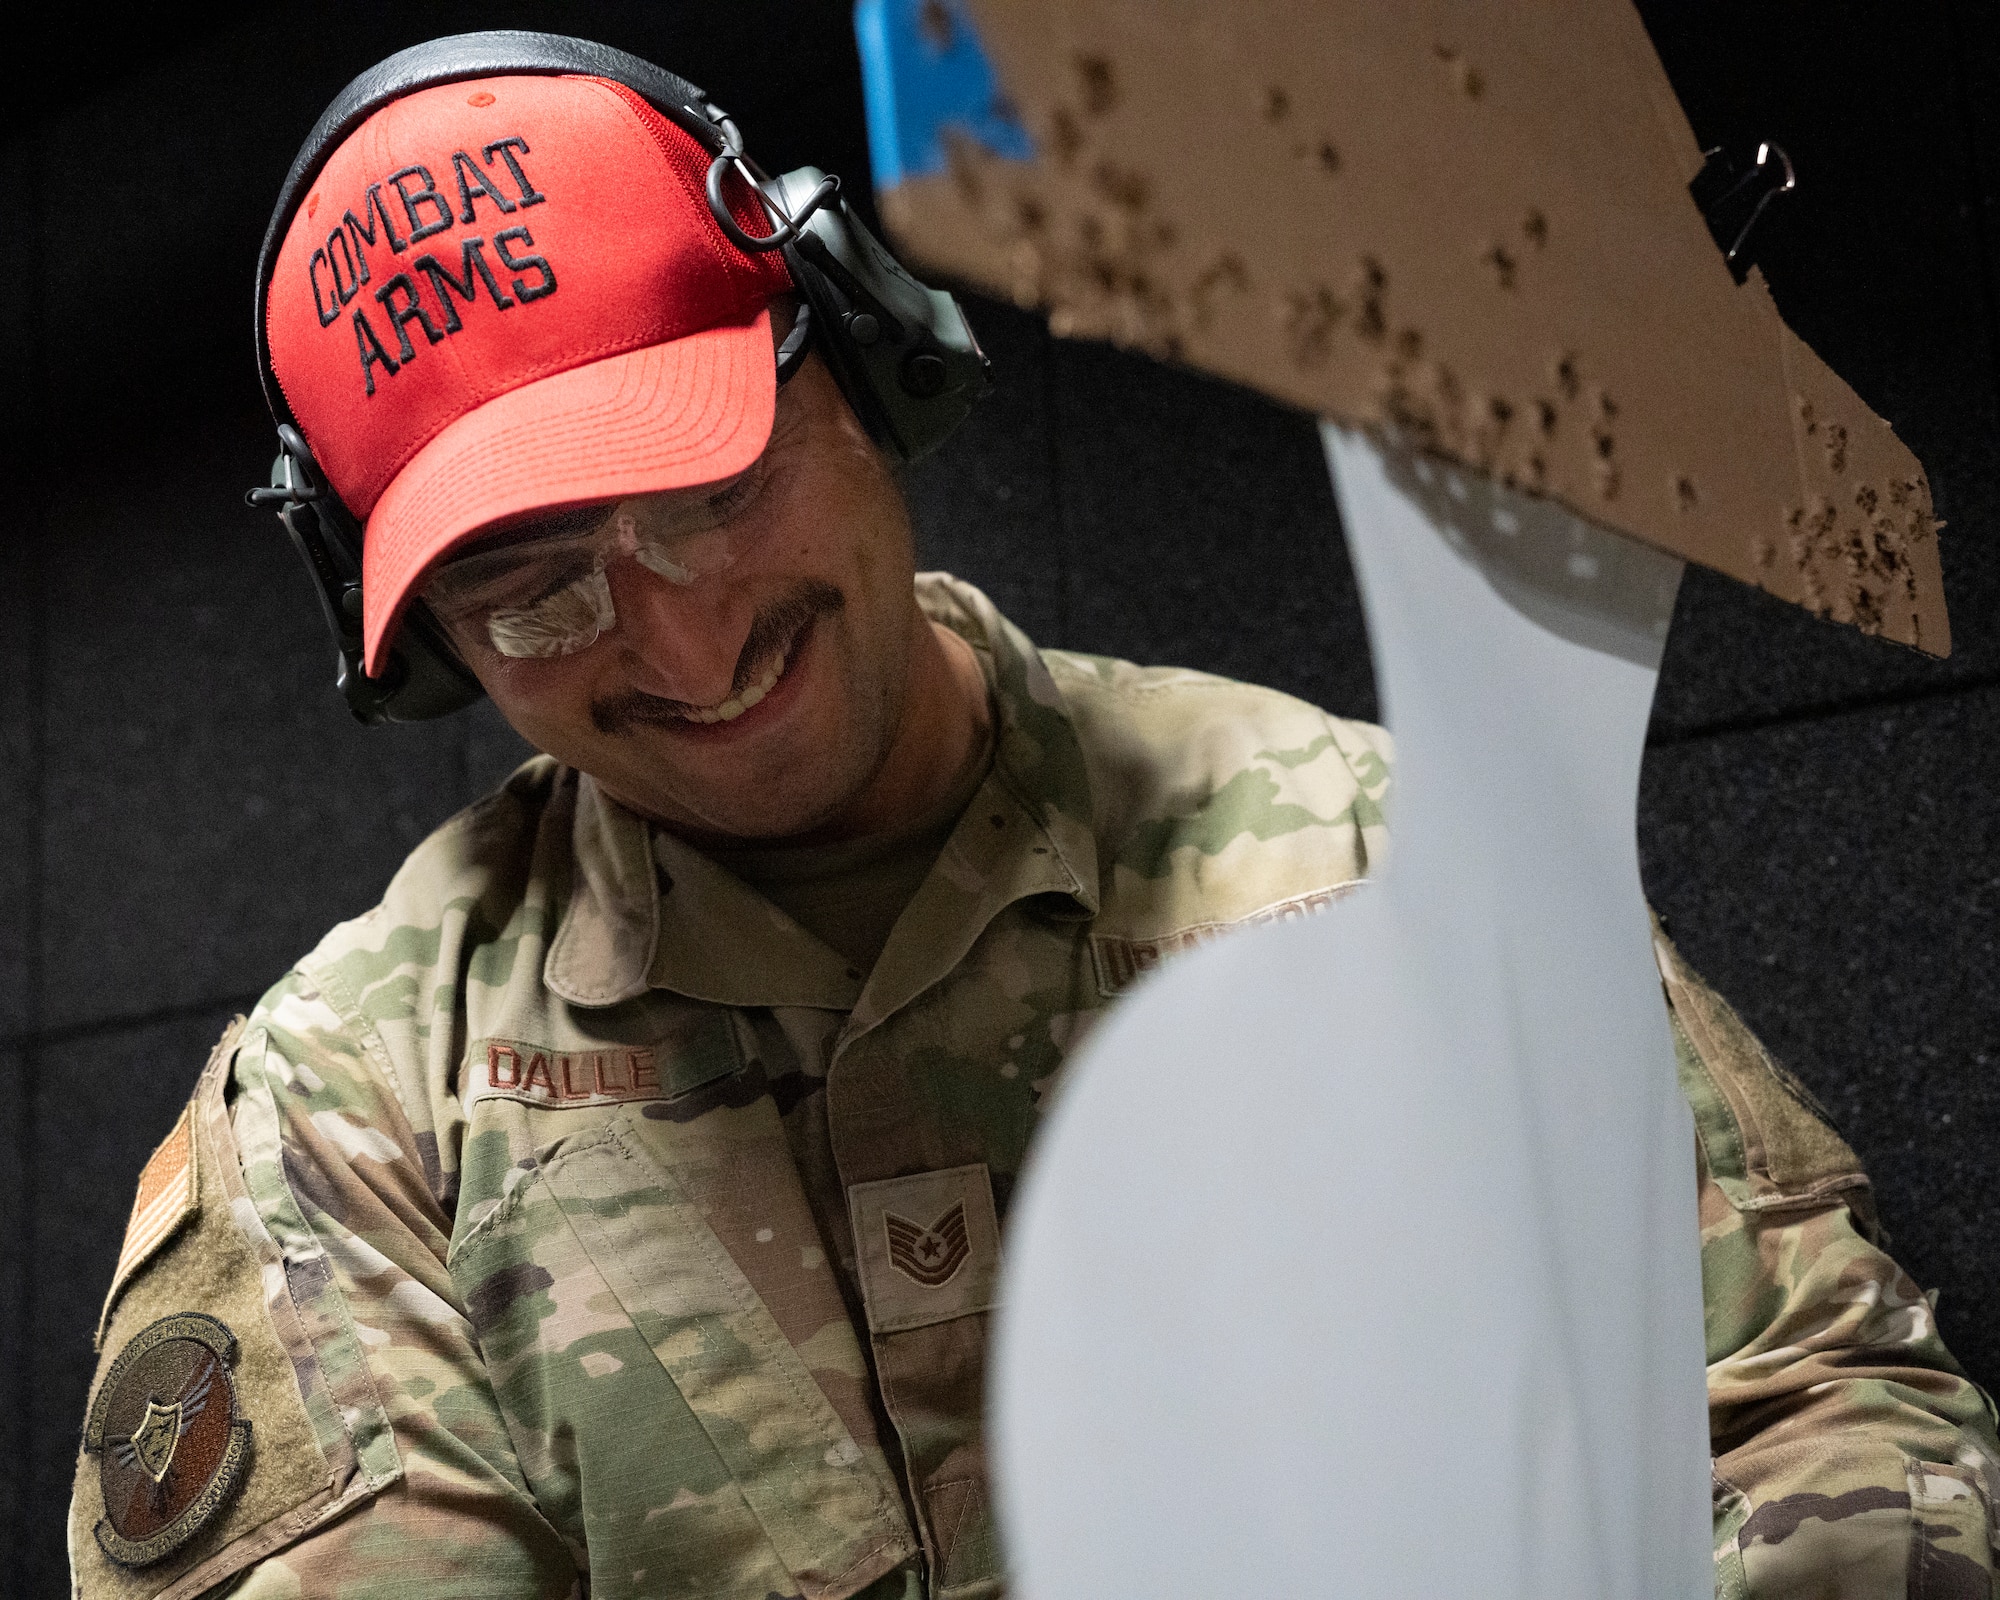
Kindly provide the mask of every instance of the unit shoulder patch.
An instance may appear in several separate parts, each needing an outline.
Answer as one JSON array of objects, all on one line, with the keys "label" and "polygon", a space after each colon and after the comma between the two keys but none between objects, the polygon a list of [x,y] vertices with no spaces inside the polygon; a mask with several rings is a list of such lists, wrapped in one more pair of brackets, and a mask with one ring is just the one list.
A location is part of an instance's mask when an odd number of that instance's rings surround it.
[{"label": "unit shoulder patch", "polygon": [[205,1314],[188,1312],[159,1319],[139,1332],[116,1358],[88,1414],[84,1450],[98,1458],[105,1516],[96,1523],[95,1535],[107,1558],[127,1568],[154,1565],[182,1547],[220,1512],[240,1484],[250,1453],[251,1423],[238,1417],[233,1368],[237,1353],[237,1338],[225,1324]]}]

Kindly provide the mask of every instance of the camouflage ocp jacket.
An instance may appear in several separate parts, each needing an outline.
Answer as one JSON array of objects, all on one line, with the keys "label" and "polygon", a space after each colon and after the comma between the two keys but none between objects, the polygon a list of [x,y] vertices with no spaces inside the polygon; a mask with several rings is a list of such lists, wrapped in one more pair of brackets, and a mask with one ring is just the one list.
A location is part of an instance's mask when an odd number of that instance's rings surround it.
[{"label": "camouflage ocp jacket", "polygon": [[[976,1597],[1001,1593],[978,1408],[1001,1220],[1035,1125],[1067,1054],[1133,976],[1226,927],[1310,912],[1359,881],[1382,850],[1387,737],[1277,694],[1202,675],[1035,649],[972,588],[935,575],[919,580],[925,610],[975,646],[995,706],[996,761],[871,972],[862,974],[713,862],[609,802],[589,779],[539,759],[418,847],[375,910],[334,930],[219,1045],[188,1112],[147,1168],[107,1307],[69,1534],[80,1596],[457,1596]],[[1718,1591],[1754,1595],[1988,1595],[1996,1470],[1990,1407],[1938,1344],[1928,1302],[1866,1238],[1865,1178],[1730,1014],[1666,953],[1666,971],[1698,1130],[1715,1427]]]}]

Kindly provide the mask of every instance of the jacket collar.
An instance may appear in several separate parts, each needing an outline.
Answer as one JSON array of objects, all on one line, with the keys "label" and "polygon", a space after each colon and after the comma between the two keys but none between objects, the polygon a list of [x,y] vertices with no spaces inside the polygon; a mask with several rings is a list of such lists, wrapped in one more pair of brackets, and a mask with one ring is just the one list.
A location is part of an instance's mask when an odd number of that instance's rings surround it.
[{"label": "jacket collar", "polygon": [[588,1008],[619,1004],[655,986],[714,1003],[744,1006],[797,1005],[854,1012],[855,1026],[872,1026],[951,970],[1001,909],[1034,896],[1060,917],[1089,918],[1099,910],[1094,810],[1082,745],[1059,691],[1035,647],[975,588],[942,574],[921,574],[916,589],[923,611],[974,646],[995,710],[995,767],[948,840],[939,860],[899,922],[873,973],[864,977],[753,890],[694,848],[623,808],[586,775],[578,779],[572,834],[573,873],[567,907],[544,962],[544,984],[567,1002]]}]

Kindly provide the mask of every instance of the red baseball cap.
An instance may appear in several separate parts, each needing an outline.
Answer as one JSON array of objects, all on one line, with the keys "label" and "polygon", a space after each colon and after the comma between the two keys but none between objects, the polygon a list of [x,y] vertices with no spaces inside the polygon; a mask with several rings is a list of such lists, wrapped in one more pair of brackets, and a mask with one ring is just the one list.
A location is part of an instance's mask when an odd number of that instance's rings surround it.
[{"label": "red baseball cap", "polygon": [[[294,217],[278,254],[265,308],[271,365],[296,422],[341,501],[365,524],[362,589],[366,672],[379,677],[399,618],[429,571],[453,548],[496,520],[541,508],[681,488],[725,478],[747,467],[767,444],[776,385],[767,301],[792,285],[779,253],[747,254],[724,235],[705,199],[710,153],[626,86],[595,77],[519,75],[450,83],[420,90],[379,109],[336,149]],[[732,212],[753,236],[771,227],[746,185],[732,178]]]}]

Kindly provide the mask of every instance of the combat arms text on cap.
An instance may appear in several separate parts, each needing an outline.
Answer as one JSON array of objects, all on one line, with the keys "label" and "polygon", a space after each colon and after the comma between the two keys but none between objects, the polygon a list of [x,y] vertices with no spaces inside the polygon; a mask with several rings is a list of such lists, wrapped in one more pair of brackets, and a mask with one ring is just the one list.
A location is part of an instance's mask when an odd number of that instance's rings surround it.
[{"label": "combat arms text on cap", "polygon": [[[545,507],[656,492],[727,478],[755,460],[770,436],[776,385],[767,302],[792,284],[780,255],[746,253],[723,233],[704,192],[711,155],[624,84],[582,75],[519,75],[438,84],[393,101],[365,120],[333,153],[292,220],[275,264],[265,314],[272,368],[301,431],[337,494],[367,525],[362,580],[367,672],[378,675],[398,619],[428,571],[457,544],[500,519]],[[746,185],[730,208],[759,233],[768,226]]]}]

